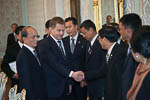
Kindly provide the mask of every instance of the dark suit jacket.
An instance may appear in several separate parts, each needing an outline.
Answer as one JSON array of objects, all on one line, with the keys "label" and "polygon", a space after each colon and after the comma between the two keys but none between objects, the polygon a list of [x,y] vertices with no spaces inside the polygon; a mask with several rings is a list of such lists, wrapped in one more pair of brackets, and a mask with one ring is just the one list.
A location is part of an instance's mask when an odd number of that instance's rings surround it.
[{"label": "dark suit jacket", "polygon": [[[87,46],[86,63],[85,77],[90,75],[92,71],[93,72],[96,71],[102,67],[103,61],[105,58],[105,53],[107,53],[103,50],[102,49],[100,44],[99,43],[98,39],[96,39],[91,49],[92,49],[91,54],[88,52],[89,48]],[[87,79],[84,79],[88,81],[88,90],[89,94],[96,97],[100,97],[104,96],[104,80],[100,78],[98,78],[96,79],[91,81]]]},{"label": "dark suit jacket", "polygon": [[[77,33],[78,35],[75,47],[73,54],[71,53],[70,44],[70,36],[65,37],[63,40],[64,43],[69,49],[67,53],[70,55],[70,59],[68,59],[70,65],[72,70],[74,71],[78,71],[80,70],[85,71],[85,63],[86,47],[88,42],[84,37],[83,39],[82,35]],[[70,84],[71,83],[73,87],[72,91],[72,95],[75,96],[73,100],[86,100],[87,98],[87,91],[85,86],[85,88],[81,88],[80,85],[80,83],[73,80],[70,80]]]},{"label": "dark suit jacket", "polygon": [[14,33],[10,33],[9,35],[8,33],[7,42],[7,47],[11,46],[12,45],[17,42],[14,36]]},{"label": "dark suit jacket", "polygon": [[124,63],[124,59],[126,55],[126,49],[124,48],[120,48],[119,50],[120,45],[116,43],[112,50],[111,55],[109,58],[109,61],[107,65],[105,60],[103,63],[103,67],[96,71],[94,71],[90,73],[85,74],[85,79],[90,80],[96,79],[100,77],[102,78],[105,77],[105,94],[104,96],[105,100],[121,100],[121,75],[122,67]]},{"label": "dark suit jacket", "polygon": [[138,63],[135,61],[131,53],[131,51],[126,58],[125,61],[125,62],[123,66],[122,73],[122,94],[123,100],[126,100],[126,96],[128,91],[130,88],[131,87],[134,76],[136,69]]},{"label": "dark suit jacket", "polygon": [[19,85],[18,84],[19,81],[13,78],[14,73],[15,74],[10,68],[9,63],[14,62],[12,61],[16,61],[17,56],[21,48],[18,43],[17,41],[16,43],[7,48],[3,59],[1,67],[2,67],[2,71],[4,71],[8,77],[12,79],[12,88],[15,84]]},{"label": "dark suit jacket", "polygon": [[74,51],[74,53],[72,54],[70,48],[70,36],[65,37],[63,40],[64,43],[67,47],[68,49],[69,47],[68,54],[72,55],[70,56],[72,58],[69,60],[71,65],[69,66],[72,66],[72,70],[77,71],[81,70],[84,71],[85,69],[85,61],[86,51],[86,47],[88,42],[85,38],[81,37],[83,36],[79,34],[77,40]]},{"label": "dark suit jacket", "polygon": [[29,52],[29,49],[24,46],[23,46],[18,55],[17,60],[17,69],[19,76],[19,88],[20,92],[24,87],[26,90],[26,100],[46,100],[46,92],[45,92],[46,90],[44,78],[43,69],[39,64],[36,58],[30,50]]},{"label": "dark suit jacket", "polygon": [[[66,52],[66,58],[63,57],[60,49],[57,44],[53,39],[51,36],[48,37],[40,41],[38,45],[38,49],[42,66],[44,67],[44,71],[47,85],[48,93],[49,98],[59,98],[64,95],[66,94],[68,87],[68,83],[69,75],[71,71],[71,68],[69,68],[67,60],[69,56]],[[65,48],[67,47],[64,44],[65,51],[70,50]]]}]

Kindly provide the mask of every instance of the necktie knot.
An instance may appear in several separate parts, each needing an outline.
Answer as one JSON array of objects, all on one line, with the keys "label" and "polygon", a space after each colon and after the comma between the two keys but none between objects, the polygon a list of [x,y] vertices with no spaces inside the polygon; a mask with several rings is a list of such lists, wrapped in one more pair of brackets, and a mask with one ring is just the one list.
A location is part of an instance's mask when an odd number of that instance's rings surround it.
[{"label": "necktie knot", "polygon": [[60,50],[64,58],[65,58],[65,54],[63,48],[62,49],[62,44],[60,40],[56,41],[58,42]]},{"label": "necktie knot", "polygon": [[76,40],[73,38],[71,38],[72,42],[74,42]]},{"label": "necktie knot", "polygon": [[61,45],[61,41],[60,40],[56,41],[60,44],[58,45]]}]

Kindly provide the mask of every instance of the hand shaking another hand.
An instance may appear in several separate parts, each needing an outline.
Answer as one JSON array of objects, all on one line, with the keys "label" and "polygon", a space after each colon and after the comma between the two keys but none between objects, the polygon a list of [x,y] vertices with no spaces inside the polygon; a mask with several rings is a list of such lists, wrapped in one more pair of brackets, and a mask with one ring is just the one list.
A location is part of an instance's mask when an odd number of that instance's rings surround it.
[{"label": "hand shaking another hand", "polygon": [[84,80],[84,72],[80,71],[75,71],[77,72],[73,72],[72,77],[75,81],[80,82],[83,80]]}]

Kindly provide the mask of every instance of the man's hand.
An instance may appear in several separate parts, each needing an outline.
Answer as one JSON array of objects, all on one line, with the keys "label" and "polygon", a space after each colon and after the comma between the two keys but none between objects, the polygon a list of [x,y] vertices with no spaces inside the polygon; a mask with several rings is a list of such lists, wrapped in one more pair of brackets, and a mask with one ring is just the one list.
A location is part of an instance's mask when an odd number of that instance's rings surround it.
[{"label": "man's hand", "polygon": [[72,86],[73,85],[69,84],[69,93],[68,91],[67,95],[70,95],[72,91]]},{"label": "man's hand", "polygon": [[87,82],[84,80],[80,82],[80,87],[84,88],[82,87],[87,86]]},{"label": "man's hand", "polygon": [[80,82],[83,80],[84,80],[84,73],[81,71],[76,71],[78,72],[73,72],[72,77],[75,81]]}]

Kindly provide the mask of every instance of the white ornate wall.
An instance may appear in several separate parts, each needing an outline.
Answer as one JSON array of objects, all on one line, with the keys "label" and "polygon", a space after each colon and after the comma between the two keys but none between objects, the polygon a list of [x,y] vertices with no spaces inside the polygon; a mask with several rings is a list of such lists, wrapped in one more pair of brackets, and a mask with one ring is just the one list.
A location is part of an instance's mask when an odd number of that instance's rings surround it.
[{"label": "white ornate wall", "polygon": [[45,34],[45,22],[49,19],[53,18],[55,16],[59,16],[63,18],[65,18],[69,16],[70,16],[70,10],[67,8],[70,8],[70,4],[69,6],[70,0],[27,0],[28,16],[28,24],[36,28],[38,32],[38,34],[42,37],[39,39],[42,39],[44,34]]},{"label": "white ornate wall", "polygon": [[124,0],[124,2],[125,6],[124,4],[125,14],[130,13],[135,13],[139,14],[142,19],[143,24],[146,25],[150,25],[150,0]]},{"label": "white ornate wall", "polygon": [[106,23],[106,19],[107,15],[112,15],[110,16],[114,17],[114,0],[101,0],[101,4],[102,14],[102,24],[105,24]]},{"label": "white ornate wall", "polygon": [[45,21],[44,6],[44,0],[27,0],[27,4],[28,18],[28,23],[29,25],[35,27],[33,28],[37,29],[38,34],[42,37],[40,38],[43,38],[43,34],[45,34]]},{"label": "white ornate wall", "polygon": [[80,11],[81,18],[81,22],[82,22],[87,19],[90,19],[94,21],[93,7],[93,0],[80,0],[80,7],[81,13]]},{"label": "white ornate wall", "polygon": [[0,23],[1,21],[0,28],[0,57],[1,59],[4,54],[6,47],[7,40],[7,36],[11,31],[11,26],[9,26],[13,23],[22,24],[21,8],[21,0],[0,0]]}]

